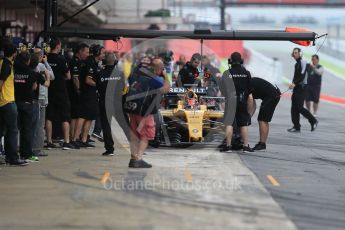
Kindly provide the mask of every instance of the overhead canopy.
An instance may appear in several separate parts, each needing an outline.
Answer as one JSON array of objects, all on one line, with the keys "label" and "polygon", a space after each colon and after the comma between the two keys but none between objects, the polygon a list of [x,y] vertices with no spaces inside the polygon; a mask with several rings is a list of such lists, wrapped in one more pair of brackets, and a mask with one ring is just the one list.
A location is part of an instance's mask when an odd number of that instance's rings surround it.
[{"label": "overhead canopy", "polygon": [[288,32],[284,30],[280,31],[268,30],[240,30],[218,31],[203,30],[187,31],[172,31],[150,30],[137,30],[115,29],[100,29],[78,28],[59,28],[55,27],[43,32],[45,35],[61,37],[78,37],[103,40],[116,39],[121,37],[130,38],[143,38],[147,39],[154,38],[167,38],[171,39],[172,37],[176,39],[180,38],[214,40],[255,40],[278,41],[315,41],[317,34],[313,32],[306,31],[302,32]]},{"label": "overhead canopy", "polygon": [[194,39],[217,40],[255,40],[278,41],[302,41],[315,42],[317,34],[310,31],[302,31],[270,30],[246,30],[212,31],[208,29],[202,29],[191,31],[152,30],[115,29],[97,28],[84,28],[80,27],[76,28],[71,28],[61,27],[61,25],[70,20],[84,11],[100,0],[95,0],[78,11],[68,18],[58,24],[57,23],[57,17],[56,10],[58,1],[46,0],[45,5],[45,30],[39,35],[70,37],[79,37],[91,39],[106,40],[118,40],[122,37],[127,38],[140,38],[149,39],[156,38],[165,39],[163,38],[172,39],[170,38],[179,39]]}]

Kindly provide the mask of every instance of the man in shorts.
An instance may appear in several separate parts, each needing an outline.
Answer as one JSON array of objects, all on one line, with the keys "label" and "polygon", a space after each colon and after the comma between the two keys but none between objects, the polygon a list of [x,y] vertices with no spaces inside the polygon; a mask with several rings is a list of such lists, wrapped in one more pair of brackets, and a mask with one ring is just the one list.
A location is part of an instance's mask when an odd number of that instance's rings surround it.
[{"label": "man in shorts", "polygon": [[[260,140],[253,149],[256,151],[265,150],[269,132],[269,122],[271,122],[275,109],[279,102],[281,93],[279,89],[267,81],[263,79],[259,78],[251,78],[252,96],[254,97],[249,99],[261,99],[262,101],[259,112],[258,118],[259,126]],[[254,103],[249,103],[250,107],[253,107]]]},{"label": "man in shorts", "polygon": [[71,104],[71,119],[70,128],[71,140],[72,138],[73,140],[76,127],[76,124],[78,119],[80,115],[80,75],[82,68],[85,68],[85,60],[88,58],[89,54],[89,47],[86,43],[82,43],[77,46],[75,50],[75,54],[69,63],[69,67],[71,72],[71,80],[67,81],[67,84],[68,92]]},{"label": "man in shorts", "polygon": [[[143,155],[148,145],[149,141],[154,139],[155,135],[155,123],[153,114],[157,113],[157,99],[160,93],[164,93],[169,92],[170,84],[167,78],[162,78],[161,75],[166,76],[163,62],[159,59],[155,59],[151,62],[153,73],[146,67],[139,68],[129,79],[129,91],[125,105],[125,108],[129,114],[131,134],[130,135],[130,141],[131,159],[129,163],[129,167],[134,168],[150,168],[153,166],[143,160]],[[139,96],[144,95],[146,96]]]},{"label": "man in shorts", "polygon": [[99,115],[99,107],[97,90],[96,86],[97,78],[97,74],[102,70],[99,64],[104,58],[105,54],[105,50],[103,46],[95,45],[89,49],[92,55],[86,60],[86,66],[82,70],[80,76],[80,114],[77,122],[73,139],[73,143],[79,147],[84,148],[92,148],[96,147],[88,142],[88,136],[93,119],[94,121]]},{"label": "man in shorts", "polygon": [[48,105],[46,111],[46,120],[47,148],[49,149],[57,147],[52,143],[52,122],[57,121],[62,123],[63,136],[64,136],[63,150],[67,150],[76,148],[70,143],[70,125],[69,123],[71,118],[70,113],[70,102],[67,90],[66,84],[66,80],[69,80],[71,78],[69,69],[66,60],[60,53],[62,45],[60,39],[52,39],[50,43],[51,53],[48,54],[48,62],[52,69],[55,77],[54,81],[52,81],[48,90]]}]

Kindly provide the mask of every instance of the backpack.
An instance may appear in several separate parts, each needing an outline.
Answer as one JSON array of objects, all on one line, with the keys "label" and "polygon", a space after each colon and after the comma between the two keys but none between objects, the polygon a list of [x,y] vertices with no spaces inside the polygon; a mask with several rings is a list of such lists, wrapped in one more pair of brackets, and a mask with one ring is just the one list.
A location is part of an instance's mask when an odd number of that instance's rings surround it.
[{"label": "backpack", "polygon": [[141,116],[145,116],[156,113],[157,110],[155,105],[153,105],[154,101],[156,97],[156,93],[152,89],[150,86],[150,78],[146,76],[142,76],[138,75],[135,71],[130,78],[131,83],[129,86],[128,93],[126,97],[126,101],[123,107],[125,112],[131,114],[139,115]]}]

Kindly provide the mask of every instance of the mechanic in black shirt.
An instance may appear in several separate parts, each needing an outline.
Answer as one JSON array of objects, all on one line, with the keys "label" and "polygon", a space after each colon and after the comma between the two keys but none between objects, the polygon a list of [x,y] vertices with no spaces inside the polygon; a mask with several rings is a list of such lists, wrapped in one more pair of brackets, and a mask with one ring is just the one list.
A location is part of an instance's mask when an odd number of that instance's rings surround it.
[{"label": "mechanic in black shirt", "polygon": [[66,60],[63,56],[59,54],[61,50],[62,45],[60,39],[52,39],[50,43],[51,53],[48,54],[48,62],[54,72],[55,78],[51,83],[48,92],[48,104],[46,112],[46,117],[47,149],[56,148],[56,147],[52,142],[52,121],[62,122],[62,127],[64,139],[63,150],[67,150],[76,148],[70,143],[70,127],[69,123],[71,118],[70,111],[70,102],[67,90],[66,84],[66,80],[69,80],[71,78],[69,69]]},{"label": "mechanic in black shirt", "polygon": [[[223,73],[220,85],[220,89],[222,94],[225,98],[226,104],[225,103],[224,123],[226,130],[226,145],[223,146],[220,151],[223,152],[231,152],[231,144],[233,133],[233,126],[236,124],[239,128],[240,126],[241,136],[243,140],[243,152],[253,152],[253,149],[250,148],[248,142],[248,127],[251,122],[251,118],[248,112],[248,106],[247,102],[249,97],[252,97],[251,92],[251,76],[250,72],[245,69],[242,65],[243,61],[240,53],[234,52],[228,60],[228,64],[231,65],[231,68]],[[235,110],[233,109],[235,106]]]},{"label": "mechanic in black shirt", "polygon": [[[99,114],[99,110],[98,97],[96,85],[97,77],[97,73],[99,73],[101,69],[100,62],[104,59],[105,51],[104,47],[99,45],[94,45],[90,50],[91,54],[86,61],[86,66],[82,70],[80,77],[80,99],[81,103],[80,108],[80,115],[78,119],[73,139],[73,143],[76,143],[79,147],[86,148],[91,148],[96,147],[88,142],[88,136],[91,125],[93,120],[97,118]],[[81,134],[81,140],[77,141]]]},{"label": "mechanic in black shirt", "polygon": [[190,88],[194,86],[201,87],[201,82],[199,78],[198,80],[199,74],[198,66],[200,65],[201,59],[201,55],[198,53],[194,53],[196,54],[193,54],[190,61],[186,63],[180,71],[177,78],[176,85],[177,87],[181,87]]},{"label": "mechanic in black shirt", "polygon": [[80,116],[80,103],[81,105],[80,96],[80,75],[83,68],[85,68],[86,63],[85,62],[89,55],[89,47],[86,43],[82,43],[77,46],[75,50],[75,54],[69,63],[69,68],[71,73],[71,77],[72,79],[67,81],[67,85],[69,97],[71,104],[71,113],[70,132],[70,136],[73,141],[74,137],[76,126],[77,121]]},{"label": "mechanic in black shirt", "polygon": [[[254,77],[251,80],[252,93],[253,99],[260,99],[262,100],[258,116],[260,139],[253,149],[256,151],[261,150],[266,150],[266,144],[269,132],[269,122],[271,122],[275,109],[279,102],[281,93],[278,87],[273,86],[271,83],[263,79]],[[254,103],[249,103],[249,105],[254,105]],[[248,110],[252,110],[251,108]]]},{"label": "mechanic in black shirt", "polygon": [[34,90],[37,90],[36,75],[30,73],[29,65],[30,63],[30,54],[27,52],[21,52],[17,57],[14,63],[14,76],[15,98],[18,110],[18,125],[20,132],[20,146],[19,150],[21,158],[27,161],[31,162],[38,161],[38,158],[34,156],[32,148],[32,125]]},{"label": "mechanic in black shirt", "polygon": [[319,63],[319,56],[315,54],[315,55],[312,56],[312,62],[308,65],[307,70],[308,75],[306,91],[306,106],[309,111],[312,112],[311,108],[311,104],[313,104],[313,113],[316,118],[317,114],[317,110],[318,111],[320,95],[321,89],[322,77],[324,70],[324,69]]},{"label": "mechanic in black shirt", "polygon": [[293,89],[291,111],[291,116],[293,127],[287,130],[290,132],[300,132],[300,114],[307,118],[311,126],[311,131],[314,131],[316,129],[318,122],[314,116],[306,109],[304,108],[305,94],[305,88],[307,81],[306,75],[307,63],[306,61],[302,60],[302,52],[300,48],[294,48],[291,55],[296,61],[294,73],[293,82],[290,84],[289,89]]},{"label": "mechanic in black shirt", "polygon": [[105,68],[97,74],[97,80],[96,84],[99,95],[99,99],[100,119],[103,132],[104,144],[104,148],[107,150],[101,155],[106,156],[114,156],[114,142],[112,137],[111,126],[110,122],[112,117],[111,114],[107,114],[106,109],[106,93],[107,87],[109,82],[118,80],[121,76],[115,71],[113,74],[114,68],[117,63],[116,57],[114,53],[109,53],[105,55]]}]

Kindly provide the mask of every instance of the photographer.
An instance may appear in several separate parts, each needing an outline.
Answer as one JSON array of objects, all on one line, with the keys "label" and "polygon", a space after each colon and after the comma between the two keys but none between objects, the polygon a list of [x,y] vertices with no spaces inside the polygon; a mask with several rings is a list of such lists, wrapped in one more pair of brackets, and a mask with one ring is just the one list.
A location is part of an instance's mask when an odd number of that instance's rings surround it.
[{"label": "photographer", "polygon": [[201,59],[201,55],[198,53],[194,53],[196,54],[193,54],[190,61],[186,63],[180,71],[177,78],[176,85],[177,87],[181,87],[190,88],[194,86],[201,87],[201,81],[197,78],[199,77],[199,73],[198,66],[200,65]]},{"label": "photographer", "polygon": [[220,94],[218,83],[216,78],[209,69],[205,68],[204,71],[203,75],[204,79],[204,85],[202,85],[206,88],[207,96],[214,97],[215,97],[219,96],[219,92]]},{"label": "photographer", "polygon": [[161,77],[164,73],[164,63],[159,59],[154,59],[151,64],[152,70],[144,66],[139,68],[133,73],[129,79],[129,85],[130,83],[129,91],[126,102],[124,106],[125,111],[129,113],[131,133],[130,141],[131,159],[129,163],[129,167],[134,168],[150,168],[153,166],[143,160],[143,155],[148,145],[149,140],[153,140],[155,136],[155,123],[153,114],[157,113],[157,104],[159,104],[160,98],[159,94],[168,92],[170,87],[169,81]]},{"label": "photographer", "polygon": [[[54,74],[50,66],[47,61],[47,57],[39,46],[34,49],[34,55],[38,60],[39,63],[34,71],[39,73],[43,76],[45,81],[39,86],[35,96],[37,101],[35,101],[34,106],[34,112],[33,123],[37,125],[34,129],[33,140],[33,151],[35,155],[39,157],[42,156],[47,156],[47,154],[43,152],[45,133],[44,126],[45,128],[45,115],[46,107],[48,104],[48,88],[50,85],[50,81],[54,79]],[[30,66],[34,65],[31,61]]]},{"label": "photographer", "polygon": [[205,68],[209,70],[212,75],[212,76],[217,77],[221,77],[221,74],[219,69],[213,66],[210,62],[209,58],[206,56],[202,56],[202,58],[201,62],[202,68]]},{"label": "photographer", "polygon": [[175,62],[174,66],[174,70],[175,72],[179,72],[183,67],[186,63],[186,58],[185,56],[181,54],[178,61]]},{"label": "photographer", "polygon": [[172,83],[173,67],[173,52],[171,51],[167,51],[160,54],[159,55],[159,56],[163,62],[165,70],[165,72],[167,75],[169,82]]},{"label": "photographer", "polygon": [[37,87],[38,88],[34,90],[33,105],[32,128],[31,126],[32,132],[32,136],[31,134],[33,152],[36,157],[41,156],[47,156],[42,150],[44,143],[44,135],[38,135],[39,129],[41,129],[41,132],[44,131],[44,121],[45,120],[41,119],[42,114],[40,110],[39,97],[41,88],[47,89],[50,85],[50,75],[48,71],[44,71],[40,72],[38,70],[38,63],[44,58],[40,59],[36,54],[31,55],[29,69],[30,67],[30,75],[33,75],[36,80]]}]

